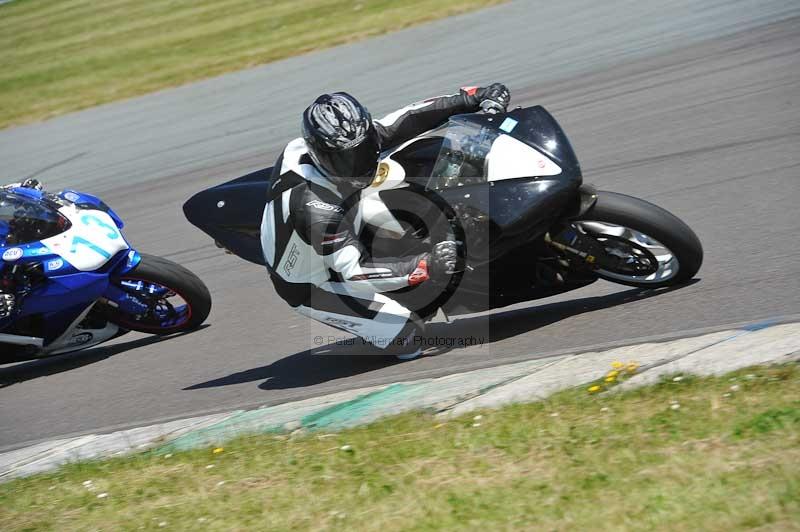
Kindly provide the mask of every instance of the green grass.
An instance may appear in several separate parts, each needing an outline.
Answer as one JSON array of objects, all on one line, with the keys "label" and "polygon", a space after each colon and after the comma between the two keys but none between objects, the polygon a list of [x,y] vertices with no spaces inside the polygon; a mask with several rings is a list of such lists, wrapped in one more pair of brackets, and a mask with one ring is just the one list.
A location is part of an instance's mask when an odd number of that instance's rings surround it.
[{"label": "green grass", "polygon": [[498,3],[502,0],[88,0],[17,0],[0,8],[0,128],[36,120],[272,61],[293,55],[399,29],[414,24]]},{"label": "green grass", "polygon": [[188,530],[330,529],[352,530],[447,529],[498,530],[736,530],[759,527],[775,530],[800,529],[800,369],[790,366],[751,369],[719,378],[691,378],[624,393],[590,395],[583,389],[563,392],[544,402],[513,406],[446,421],[419,412],[383,420],[372,425],[335,434],[311,434],[291,437],[271,435],[241,438],[226,445],[222,453],[207,449],[164,456],[150,454],[67,466],[54,473],[0,484],[0,530],[130,530],[166,528]]}]

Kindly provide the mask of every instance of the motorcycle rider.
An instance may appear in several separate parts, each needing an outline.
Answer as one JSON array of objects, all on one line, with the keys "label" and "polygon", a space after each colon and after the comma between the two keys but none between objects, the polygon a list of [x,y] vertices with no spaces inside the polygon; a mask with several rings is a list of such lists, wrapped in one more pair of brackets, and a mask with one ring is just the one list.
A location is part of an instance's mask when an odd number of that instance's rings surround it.
[{"label": "motorcycle rider", "polygon": [[[11,315],[15,307],[16,299],[13,285],[10,281],[0,277],[0,320],[4,319]],[[4,221],[0,220],[0,247],[4,246],[7,237],[10,231],[8,223]],[[0,263],[0,272],[1,274],[4,266]]]},{"label": "motorcycle rider", "polygon": [[[16,305],[15,287],[13,280],[5,276],[0,276],[0,320],[9,317],[14,310]],[[28,188],[42,191],[42,184],[36,179],[27,179],[20,183],[16,183],[0,186],[0,189]],[[4,247],[8,239],[11,235],[12,229],[8,222],[0,219],[0,247]],[[2,274],[4,269],[4,261],[0,263],[0,274]]]},{"label": "motorcycle rider", "polygon": [[400,359],[411,359],[422,353],[417,339],[424,329],[424,323],[411,311],[385,294],[424,283],[445,282],[456,270],[457,242],[449,241],[435,243],[431,252],[418,256],[375,259],[359,238],[362,222],[356,212],[361,190],[370,185],[376,175],[381,153],[394,148],[443,123],[452,115],[477,111],[480,107],[506,110],[510,99],[509,90],[500,82],[484,87],[463,87],[457,94],[432,98],[410,105],[375,121],[365,106],[346,92],[320,95],[302,114],[302,136],[290,142],[275,163],[271,188],[268,193],[261,229],[262,246],[269,273],[278,294],[299,313],[323,323],[354,334]]}]

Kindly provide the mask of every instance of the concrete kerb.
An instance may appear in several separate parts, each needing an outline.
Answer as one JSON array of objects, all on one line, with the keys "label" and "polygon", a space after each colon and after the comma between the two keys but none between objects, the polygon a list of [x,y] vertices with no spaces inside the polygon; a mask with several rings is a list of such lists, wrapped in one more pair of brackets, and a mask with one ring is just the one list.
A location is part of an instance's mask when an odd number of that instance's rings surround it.
[{"label": "concrete kerb", "polygon": [[644,370],[661,362],[684,356],[689,353],[704,349],[732,335],[732,331],[723,331],[699,337],[682,339],[663,343],[644,344],[596,352],[582,353],[566,357],[538,372],[533,373],[506,386],[501,387],[468,401],[459,404],[448,411],[447,415],[456,416],[480,408],[494,407],[513,402],[522,402],[544,398],[557,391],[594,380],[608,370],[614,361],[636,361]]},{"label": "concrete kerb", "polygon": [[12,477],[25,476],[50,470],[59,465],[82,460],[116,456],[147,449],[191,431],[216,424],[232,414],[225,413],[179,420],[165,423],[99,435],[90,435],[41,443],[28,447],[0,454],[0,480]]},{"label": "concrete kerb", "polygon": [[312,431],[333,431],[368,423],[383,417],[413,410],[428,410],[440,416],[457,416],[477,409],[490,408],[509,403],[542,399],[559,390],[591,382],[605,374],[614,361],[637,361],[640,371],[613,390],[621,390],[656,382],[665,375],[676,374],[716,375],[748,366],[800,359],[800,322],[788,323],[759,322],[728,330],[662,342],[641,344],[590,352],[543,358],[434,378],[352,390],[248,411],[238,411],[186,419],[107,434],[55,440],[0,454],[0,480],[47,471],[69,462],[115,456],[148,449],[160,454],[218,445],[237,436],[264,433],[285,433],[297,430]]},{"label": "concrete kerb", "polygon": [[622,390],[654,383],[666,375],[685,373],[697,375],[718,375],[746,367],[756,365],[794,361],[800,357],[800,324],[785,324],[762,328],[754,328],[737,331],[729,338],[715,344],[713,348],[693,352],[638,374],[629,379],[618,388]]},{"label": "concrete kerb", "polygon": [[462,400],[466,400],[494,387],[523,376],[536,368],[552,363],[551,359],[529,361],[492,368],[488,370],[478,370],[432,379],[396,383],[386,386],[356,389],[325,396],[248,411],[239,412],[214,425],[186,434],[162,446],[155,452],[164,453],[219,444],[236,436],[255,433],[288,432],[300,429],[309,430],[335,430],[370,422],[385,416],[417,409],[444,410]]}]

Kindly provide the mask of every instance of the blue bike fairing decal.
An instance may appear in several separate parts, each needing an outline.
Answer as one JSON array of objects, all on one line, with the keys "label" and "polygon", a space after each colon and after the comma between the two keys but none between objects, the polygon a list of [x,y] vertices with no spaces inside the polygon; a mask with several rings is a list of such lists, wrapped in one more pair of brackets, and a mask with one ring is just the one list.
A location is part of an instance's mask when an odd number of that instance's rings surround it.
[{"label": "blue bike fairing decal", "polygon": [[147,305],[132,295],[132,294],[113,284],[109,284],[104,294],[105,298],[116,303],[119,310],[133,316],[146,313],[148,309]]},{"label": "blue bike fairing decal", "polygon": [[124,255],[124,260],[120,260],[108,271],[113,271],[114,276],[120,276],[130,272],[140,264],[141,260],[141,256],[135,249],[129,249]]},{"label": "blue bike fairing decal", "polygon": [[[21,265],[28,264],[42,264],[44,273],[48,277],[59,275],[78,273],[70,264],[59,255],[37,241],[36,243],[26,244],[20,247],[6,248],[0,246],[0,257],[4,256],[7,260],[0,260],[0,271],[3,271],[3,264],[8,265],[17,264]],[[17,257],[13,260],[7,259]]]},{"label": "blue bike fairing decal", "polygon": [[126,272],[136,267],[141,261],[141,255],[135,250],[130,250],[128,253],[128,259],[126,264],[126,268],[127,268]]},{"label": "blue bike fairing decal", "polygon": [[57,259],[53,259],[45,262],[45,271],[49,273],[50,272],[56,271],[60,269],[64,266],[64,260],[59,258]]},{"label": "blue bike fairing decal", "polygon": [[37,242],[33,244],[27,244],[25,247],[25,257],[33,257],[40,258],[47,255],[55,255],[50,249],[43,245]]},{"label": "blue bike fairing decal", "polygon": [[[19,264],[42,264],[44,273],[47,277],[77,273],[78,271],[69,264],[66,260],[43,244],[38,242],[22,246],[24,254],[18,261]],[[0,246],[0,250],[4,249]]]},{"label": "blue bike fairing decal", "polygon": [[71,222],[69,228],[61,234],[42,240],[41,244],[46,247],[78,271],[90,272],[95,271],[105,266],[120,252],[126,252],[130,249],[122,234],[109,214],[101,210],[89,210],[78,208],[72,205],[67,205],[58,211]]},{"label": "blue bike fairing decal", "polygon": [[[104,295],[105,298],[116,303],[117,312],[127,314],[127,319],[133,320],[141,324],[146,323],[148,327],[167,328],[179,325],[191,316],[191,307],[187,304],[179,304],[175,306],[161,304],[172,292],[168,287],[152,282],[139,279],[123,279],[119,281],[112,281],[108,286]],[[144,321],[139,320],[144,317]]]},{"label": "blue bike fairing decal", "polygon": [[[109,231],[104,235],[111,240],[117,240],[120,236],[119,232],[116,227],[106,223],[96,216],[89,214],[87,214],[80,217],[81,223],[87,226],[89,226],[93,224]],[[76,235],[73,239],[72,251],[74,254],[76,246],[82,244],[100,254],[106,258],[110,258],[112,254],[85,239]]]},{"label": "blue bike fairing decal", "polygon": [[106,235],[108,239],[115,240],[119,238],[120,234],[116,227],[105,223],[101,219],[96,216],[89,214],[81,216],[81,222],[85,225],[90,225],[93,223],[102,228],[110,230]]},{"label": "blue bike fairing decal", "polygon": [[[110,240],[116,240],[120,238],[120,234],[116,227],[106,223],[97,216],[89,214],[86,214],[80,217],[81,224],[88,226],[95,225],[108,231],[104,236]],[[77,253],[77,246],[84,246],[99,254],[105,258],[110,259],[112,254],[94,243],[76,234],[72,239],[71,253]]]},{"label": "blue bike fairing decal", "polygon": [[74,236],[72,240],[72,246],[70,252],[73,253],[77,253],[78,249],[78,246],[82,245],[91,250],[106,258],[107,259],[111,258],[112,255],[103,249],[95,245],[91,242],[79,236]]},{"label": "blue bike fairing decal", "polygon": [[2,260],[8,262],[14,262],[18,260],[23,257],[24,253],[23,249],[18,247],[14,247],[5,250],[2,255]]}]

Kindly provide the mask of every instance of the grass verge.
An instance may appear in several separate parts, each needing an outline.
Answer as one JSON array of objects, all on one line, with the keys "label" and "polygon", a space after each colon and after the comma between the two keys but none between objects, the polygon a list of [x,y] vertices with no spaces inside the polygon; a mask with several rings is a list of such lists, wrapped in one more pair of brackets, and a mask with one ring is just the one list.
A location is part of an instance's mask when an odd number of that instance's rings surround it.
[{"label": "grass verge", "polygon": [[240,438],[215,451],[211,449],[165,455],[149,454],[67,466],[55,473],[0,484],[0,530],[129,530],[158,528],[226,530],[263,529],[510,529],[578,530],[590,529],[726,530],[759,527],[784,530],[800,528],[800,371],[796,365],[744,370],[723,377],[668,379],[655,386],[617,394],[588,395],[585,389],[562,392],[543,402],[512,406],[446,421],[416,412],[340,433]]},{"label": "grass verge", "polygon": [[82,0],[18,0],[0,7],[0,128],[32,121],[164,88],[391,31],[411,25],[498,3],[502,0],[284,0],[105,0],[101,2]]}]

